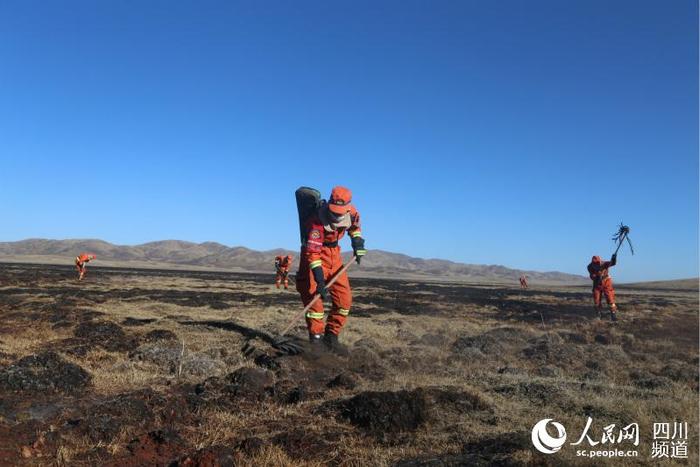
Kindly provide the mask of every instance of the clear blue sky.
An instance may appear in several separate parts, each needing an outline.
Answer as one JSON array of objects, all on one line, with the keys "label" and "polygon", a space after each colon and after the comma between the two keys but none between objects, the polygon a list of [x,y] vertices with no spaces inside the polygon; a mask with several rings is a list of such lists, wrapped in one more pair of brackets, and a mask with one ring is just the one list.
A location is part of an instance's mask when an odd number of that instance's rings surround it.
[{"label": "clear blue sky", "polygon": [[0,241],[29,238],[99,238],[123,245],[165,239],[208,240],[260,249],[299,247],[293,191],[300,185],[316,186],[326,194],[335,183],[350,187],[363,218],[367,246],[419,256],[530,269],[583,273],[592,254],[611,255],[610,236],[621,219],[631,226],[637,254],[622,253],[615,277],[624,281],[698,276],[698,5],[692,0],[381,1],[256,2],[208,1],[4,1],[0,3]]}]

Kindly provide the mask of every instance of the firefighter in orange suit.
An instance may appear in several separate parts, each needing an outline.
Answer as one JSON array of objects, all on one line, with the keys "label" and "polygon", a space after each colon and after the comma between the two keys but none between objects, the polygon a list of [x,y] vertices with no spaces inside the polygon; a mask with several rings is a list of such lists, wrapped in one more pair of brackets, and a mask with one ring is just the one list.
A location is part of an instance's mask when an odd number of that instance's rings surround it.
[{"label": "firefighter in orange suit", "polygon": [[322,204],[316,213],[307,220],[305,225],[306,239],[301,251],[301,257],[296,286],[305,306],[319,293],[324,301],[330,298],[331,306],[329,316],[324,324],[324,308],[322,300],[317,300],[306,314],[307,326],[312,346],[319,344],[323,341],[331,350],[341,351],[345,350],[338,343],[338,336],[346,322],[352,303],[352,294],[347,274],[343,273],[329,289],[325,285],[343,266],[339,241],[347,232],[351,239],[351,243],[358,265],[366,252],[360,226],[360,215],[352,204],[352,192],[345,187],[337,186],[332,191],[330,199]]},{"label": "firefighter in orange suit", "polygon": [[289,270],[292,264],[293,259],[292,255],[280,256],[275,257],[276,279],[275,285],[278,290],[283,282],[285,289],[288,289],[289,281],[288,276]]},{"label": "firefighter in orange suit", "polygon": [[521,275],[519,279],[520,283],[521,289],[527,289],[528,287],[527,276],[523,275]]},{"label": "firefighter in orange suit", "polygon": [[612,281],[608,269],[616,264],[616,254],[613,254],[610,261],[602,261],[601,256],[593,256],[587,268],[589,273],[589,276],[593,282],[593,293],[594,303],[600,317],[602,317],[602,297],[604,295],[610,311],[611,321],[617,321],[617,306],[615,302],[615,294]]},{"label": "firefighter in orange suit", "polygon": [[79,282],[83,279],[86,273],[86,264],[97,257],[93,254],[82,253],[75,258],[75,264],[79,274]]}]

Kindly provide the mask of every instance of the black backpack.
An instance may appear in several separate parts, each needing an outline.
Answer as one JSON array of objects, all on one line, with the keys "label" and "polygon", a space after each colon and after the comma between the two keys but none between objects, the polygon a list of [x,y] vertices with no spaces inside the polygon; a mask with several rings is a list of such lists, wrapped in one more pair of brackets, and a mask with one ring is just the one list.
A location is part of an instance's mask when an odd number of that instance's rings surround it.
[{"label": "black backpack", "polygon": [[323,204],[320,192],[315,189],[307,187],[300,187],[295,191],[295,195],[298,213],[300,234],[300,238],[302,247],[305,245],[308,234],[305,227],[309,218],[313,216]]}]

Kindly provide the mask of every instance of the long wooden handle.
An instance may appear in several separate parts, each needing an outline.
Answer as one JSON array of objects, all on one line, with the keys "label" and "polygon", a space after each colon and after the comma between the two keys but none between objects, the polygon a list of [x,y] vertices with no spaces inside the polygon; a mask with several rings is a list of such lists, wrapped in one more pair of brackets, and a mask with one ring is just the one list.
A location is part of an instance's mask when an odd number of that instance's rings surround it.
[{"label": "long wooden handle", "polygon": [[[281,333],[280,335],[283,336],[293,327],[299,317],[305,315],[308,311],[320,297],[320,294],[316,294],[313,299],[309,302],[300,314],[294,316],[285,329]],[[340,276],[343,275],[356,259],[356,256],[353,256],[350,261],[341,268],[326,285],[327,289],[328,288],[333,285]]]},{"label": "long wooden handle", "polygon": [[619,241],[618,245],[613,255],[617,254],[619,250],[627,235],[628,234],[623,234],[619,240]]}]

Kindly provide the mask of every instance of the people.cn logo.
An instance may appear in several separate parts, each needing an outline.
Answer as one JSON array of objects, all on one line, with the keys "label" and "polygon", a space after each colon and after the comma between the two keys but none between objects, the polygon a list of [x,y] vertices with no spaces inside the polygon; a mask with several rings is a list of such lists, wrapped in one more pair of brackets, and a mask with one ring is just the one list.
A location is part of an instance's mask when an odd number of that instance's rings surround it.
[{"label": "people.cn logo", "polygon": [[[566,440],[566,431],[563,425],[550,419],[543,419],[533,426],[531,438],[533,444],[537,450],[545,454],[552,454],[558,452],[564,444]],[[547,424],[550,422],[555,427],[558,433],[556,437],[552,437],[547,431]]]}]

